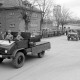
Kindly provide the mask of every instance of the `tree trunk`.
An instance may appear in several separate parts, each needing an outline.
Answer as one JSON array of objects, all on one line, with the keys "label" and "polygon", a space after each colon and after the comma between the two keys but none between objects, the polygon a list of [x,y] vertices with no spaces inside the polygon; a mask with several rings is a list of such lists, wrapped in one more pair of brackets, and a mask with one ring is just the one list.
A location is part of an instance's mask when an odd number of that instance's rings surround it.
[{"label": "tree trunk", "polygon": [[57,22],[57,31],[59,28],[59,22]]},{"label": "tree trunk", "polygon": [[64,26],[63,28],[64,25],[62,23],[62,33],[64,33]]}]

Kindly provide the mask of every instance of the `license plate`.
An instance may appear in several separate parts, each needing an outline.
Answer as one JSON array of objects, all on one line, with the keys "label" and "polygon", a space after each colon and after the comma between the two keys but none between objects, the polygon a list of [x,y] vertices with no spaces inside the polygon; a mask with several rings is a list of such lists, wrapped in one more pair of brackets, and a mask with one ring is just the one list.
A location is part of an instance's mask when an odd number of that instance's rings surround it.
[{"label": "license plate", "polygon": [[1,55],[0,55],[1,58],[3,56]]}]

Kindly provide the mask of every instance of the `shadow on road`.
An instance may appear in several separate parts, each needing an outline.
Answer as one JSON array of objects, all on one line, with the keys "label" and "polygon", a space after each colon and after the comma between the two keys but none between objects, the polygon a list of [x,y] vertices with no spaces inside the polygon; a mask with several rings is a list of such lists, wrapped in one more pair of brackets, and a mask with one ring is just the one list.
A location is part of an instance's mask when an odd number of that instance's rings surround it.
[{"label": "shadow on road", "polygon": [[[9,68],[14,69],[13,65],[12,64],[12,60],[5,59],[1,64],[0,62],[0,70],[1,68],[4,69],[2,68],[11,69]],[[36,60],[36,59],[40,59],[36,56],[27,55],[25,61],[24,65],[28,63]]]}]

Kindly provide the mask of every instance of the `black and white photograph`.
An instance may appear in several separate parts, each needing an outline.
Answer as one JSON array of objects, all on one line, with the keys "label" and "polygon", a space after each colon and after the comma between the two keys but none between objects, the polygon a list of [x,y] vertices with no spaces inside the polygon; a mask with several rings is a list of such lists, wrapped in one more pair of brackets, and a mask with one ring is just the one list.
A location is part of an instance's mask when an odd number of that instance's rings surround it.
[{"label": "black and white photograph", "polygon": [[0,0],[0,80],[80,80],[80,1],[78,0]]}]

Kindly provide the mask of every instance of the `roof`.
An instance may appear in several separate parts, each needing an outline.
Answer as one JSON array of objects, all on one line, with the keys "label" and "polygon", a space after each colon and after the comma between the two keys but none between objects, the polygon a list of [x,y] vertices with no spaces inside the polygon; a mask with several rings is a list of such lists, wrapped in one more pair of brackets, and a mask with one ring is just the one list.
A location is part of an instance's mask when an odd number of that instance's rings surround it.
[{"label": "roof", "polygon": [[[31,10],[31,4],[30,2],[26,0],[22,2],[22,0],[0,0],[0,9],[15,9],[19,8],[20,9],[24,9]],[[42,11],[34,7],[32,7],[32,11],[41,12],[42,12]],[[29,4],[30,6],[28,7],[25,5]]]}]

